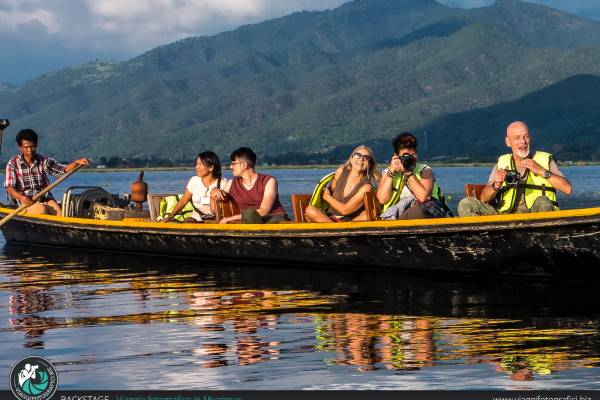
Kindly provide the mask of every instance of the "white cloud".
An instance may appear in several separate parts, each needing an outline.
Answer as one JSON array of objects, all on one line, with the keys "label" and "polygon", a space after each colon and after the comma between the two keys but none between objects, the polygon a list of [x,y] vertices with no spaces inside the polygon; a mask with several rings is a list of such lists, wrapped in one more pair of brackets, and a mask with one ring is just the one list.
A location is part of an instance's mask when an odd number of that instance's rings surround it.
[{"label": "white cloud", "polygon": [[54,0],[0,0],[0,17],[3,22],[0,32],[17,33],[23,37],[31,37],[33,41],[39,39],[40,32],[33,34],[28,28],[32,23],[37,24],[54,40],[59,41],[66,47],[74,50],[81,49],[95,49],[102,52],[112,51],[116,53],[134,55],[145,50],[189,36],[214,34],[243,24],[252,23],[306,9],[321,10],[338,6],[348,0],[72,0],[68,1]]},{"label": "white cloud", "polygon": [[[188,36],[213,34],[249,23],[253,23],[305,9],[319,10],[336,7],[349,0],[66,0],[0,0],[0,32],[17,33],[26,40],[38,41],[44,34],[65,47],[75,51],[81,49],[132,56],[161,44],[165,44]],[[538,2],[572,11],[592,9],[597,0],[534,0]],[[468,8],[489,5],[494,0],[439,0],[444,4]]]},{"label": "white cloud", "polygon": [[275,0],[131,0],[124,2],[120,0],[86,0],[93,19],[93,26],[101,32],[119,34],[133,48],[139,51],[161,44],[170,42],[191,35],[213,34],[243,24],[257,22],[267,18],[284,15],[301,9],[312,8],[322,9],[337,6],[345,0],[330,0],[326,1],[306,0],[287,1]]},{"label": "white cloud", "polygon": [[38,24],[44,27],[47,33],[52,34],[58,32],[61,27],[58,19],[52,11],[43,7],[36,1],[29,0],[27,1],[7,0],[5,1],[0,1],[0,20],[3,21],[0,30],[16,32],[22,26],[27,26],[33,24]]},{"label": "white cloud", "polygon": [[[320,10],[337,7],[349,0],[0,0],[0,41],[6,47],[20,54],[26,54],[29,42],[29,64],[39,64],[40,71],[44,70],[47,57],[54,58],[53,67],[64,66],[97,58],[119,60],[130,58],[159,45],[168,43],[190,36],[215,34],[245,24],[255,23],[301,10]],[[600,0],[529,0],[586,16],[600,18]],[[443,4],[466,8],[490,5],[494,0],[437,0]],[[32,73],[20,74],[18,67],[4,67],[0,71],[0,80],[18,81],[30,77]]]}]

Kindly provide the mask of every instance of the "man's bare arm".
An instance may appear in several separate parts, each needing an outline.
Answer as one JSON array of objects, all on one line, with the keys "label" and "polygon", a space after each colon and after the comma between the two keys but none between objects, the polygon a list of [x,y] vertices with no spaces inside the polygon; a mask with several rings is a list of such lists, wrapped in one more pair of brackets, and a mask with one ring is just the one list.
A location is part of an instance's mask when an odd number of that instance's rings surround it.
[{"label": "man's bare arm", "polygon": [[260,207],[257,211],[259,215],[264,216],[270,213],[272,208],[275,203],[278,193],[278,189],[277,182],[275,178],[271,178],[266,184],[265,189]]}]

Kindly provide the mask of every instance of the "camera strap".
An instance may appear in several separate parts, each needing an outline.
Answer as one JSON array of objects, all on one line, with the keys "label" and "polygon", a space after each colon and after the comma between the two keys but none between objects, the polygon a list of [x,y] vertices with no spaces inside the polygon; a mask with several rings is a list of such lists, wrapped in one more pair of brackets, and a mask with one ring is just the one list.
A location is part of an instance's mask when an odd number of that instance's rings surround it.
[{"label": "camera strap", "polygon": [[541,185],[525,184],[518,184],[517,186],[521,188],[528,189],[537,190],[541,190],[543,195],[547,192],[557,193],[557,191],[554,187],[550,186]]},{"label": "camera strap", "polygon": [[400,192],[404,188],[406,179],[406,176],[403,174],[401,174],[401,177],[398,181],[397,179],[397,184],[393,185],[395,184],[392,185],[392,190],[396,192]]}]

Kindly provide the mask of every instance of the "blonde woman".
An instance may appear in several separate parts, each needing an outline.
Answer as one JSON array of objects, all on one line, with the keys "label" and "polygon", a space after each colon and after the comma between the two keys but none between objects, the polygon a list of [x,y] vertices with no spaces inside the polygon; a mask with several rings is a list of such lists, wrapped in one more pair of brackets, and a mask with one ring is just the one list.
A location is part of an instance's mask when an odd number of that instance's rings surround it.
[{"label": "blonde woman", "polygon": [[[366,221],[366,213],[364,209],[364,194],[373,191],[380,178],[380,174],[376,169],[376,163],[373,152],[369,147],[362,145],[353,150],[347,162],[339,167],[333,176],[329,185],[323,192],[318,194],[326,204],[324,207],[320,208],[315,205],[309,205],[305,211],[307,219],[312,222]],[[311,200],[311,204],[318,203]]]}]

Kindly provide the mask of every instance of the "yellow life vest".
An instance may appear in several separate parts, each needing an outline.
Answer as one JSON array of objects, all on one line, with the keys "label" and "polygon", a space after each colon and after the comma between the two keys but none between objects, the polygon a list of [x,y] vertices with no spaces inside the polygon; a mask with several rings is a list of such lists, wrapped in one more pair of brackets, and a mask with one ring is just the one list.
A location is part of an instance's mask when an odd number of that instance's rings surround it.
[{"label": "yellow life vest", "polygon": [[[392,186],[392,194],[389,200],[383,205],[382,210],[384,212],[390,207],[398,203],[403,189],[406,184],[406,175],[399,173],[393,177]],[[445,198],[441,189],[437,184],[434,178],[434,180],[431,195],[432,198],[446,204]],[[421,176],[423,172],[428,166],[424,164],[418,163],[417,164],[413,172],[417,179],[421,181]]]},{"label": "yellow life vest", "polygon": [[[179,194],[179,195],[166,196],[161,199],[159,206],[159,214],[156,220],[160,221],[165,218],[167,214],[171,214],[174,209],[176,205],[183,195]],[[188,202],[184,207],[179,213],[174,215],[172,219],[177,221],[182,222],[187,218],[192,216],[194,208],[191,202]]]},{"label": "yellow life vest", "polygon": [[323,193],[325,188],[333,179],[335,175],[335,171],[323,177],[315,187],[312,194],[309,204],[323,210],[328,208],[329,204],[323,199]]},{"label": "yellow life vest", "polygon": [[[520,190],[524,190],[525,198],[525,202],[528,209],[531,209],[536,199],[540,196],[544,196],[548,198],[557,209],[558,206],[556,190],[549,181],[541,176],[536,175],[529,170],[526,170],[526,182],[510,187],[503,183],[498,194],[500,201],[498,211],[501,213],[510,213],[515,211],[518,206],[518,201],[517,196]],[[550,164],[553,157],[550,153],[542,152],[537,151],[533,156],[533,160],[546,170],[550,170]],[[500,157],[497,163],[498,169],[503,169],[517,171],[515,163],[512,154],[505,154]]]}]

